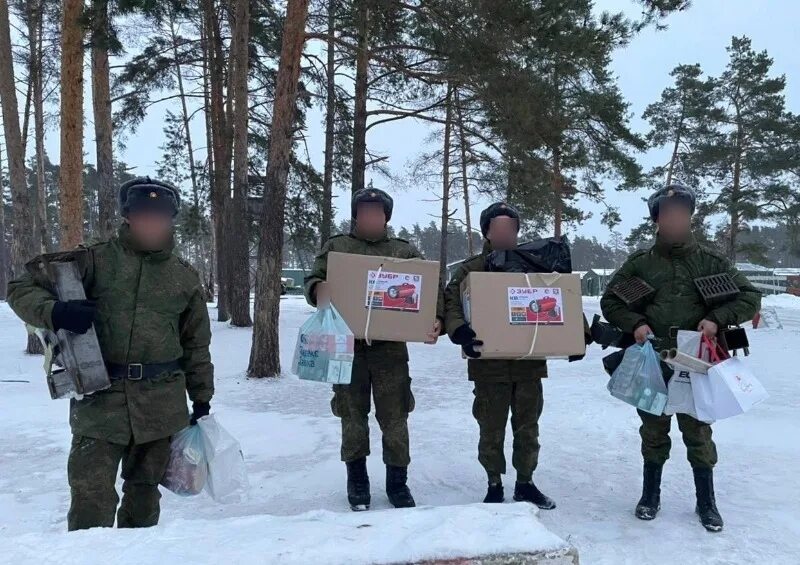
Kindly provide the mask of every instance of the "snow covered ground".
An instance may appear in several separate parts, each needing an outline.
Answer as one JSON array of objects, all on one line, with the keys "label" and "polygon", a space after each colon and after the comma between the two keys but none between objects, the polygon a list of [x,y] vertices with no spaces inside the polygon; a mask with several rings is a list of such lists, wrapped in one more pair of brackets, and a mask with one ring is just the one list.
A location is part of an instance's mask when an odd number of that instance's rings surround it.
[{"label": "snow covered ground", "polygon": [[[314,539],[312,530],[304,544],[277,543],[297,521],[348,524],[358,517],[346,510],[344,465],[339,461],[339,422],[329,413],[330,388],[324,385],[301,381],[288,374],[297,327],[313,311],[300,299],[286,298],[282,312],[282,361],[288,375],[273,381],[254,381],[244,378],[251,332],[215,323],[212,348],[217,371],[217,393],[211,405],[221,423],[239,439],[245,452],[252,489],[248,502],[223,507],[205,496],[181,498],[166,492],[162,502],[162,527],[142,532],[95,531],[64,535],[67,506],[66,457],[69,441],[67,402],[50,400],[42,377],[41,358],[23,355],[24,329],[4,303],[0,308],[0,563],[26,563],[155,562],[170,558],[193,563],[211,563],[225,547],[229,562],[303,562]],[[636,411],[607,394],[599,347],[593,347],[582,363],[551,362],[541,429],[542,450],[536,483],[559,504],[557,510],[538,513],[542,525],[578,548],[582,563],[800,564],[800,369],[794,355],[800,344],[800,298],[766,298],[784,322],[784,330],[751,331],[752,362],[772,397],[746,415],[714,424],[720,459],[716,473],[718,502],[727,527],[720,535],[707,534],[695,519],[691,473],[677,429],[673,431],[673,455],[664,472],[661,515],[653,522],[640,522],[632,514],[640,489],[641,464]],[[437,346],[411,345],[411,368],[417,410],[411,415],[412,460],[409,483],[419,504],[435,506],[467,505],[483,499],[486,478],[477,460],[477,426],[471,415],[472,390],[458,349],[443,338]],[[428,545],[449,535],[468,551],[478,544],[493,548],[526,546],[541,533],[532,519],[530,532],[520,525],[531,510],[511,503],[493,516],[472,505],[451,512],[464,520],[416,531],[392,556],[406,560],[415,543]],[[369,463],[373,486],[373,509],[387,509],[377,424],[373,424],[373,454]],[[388,549],[363,544],[364,553],[346,556],[351,564],[386,559]],[[424,525],[423,509],[390,513],[401,528],[411,520]],[[155,549],[188,542],[192,548],[179,555]],[[483,540],[463,524],[486,525]],[[585,310],[588,317],[598,310],[597,300],[586,299]],[[329,563],[342,558],[332,548]],[[505,482],[513,489],[513,470]],[[510,467],[510,432],[507,449]]]}]

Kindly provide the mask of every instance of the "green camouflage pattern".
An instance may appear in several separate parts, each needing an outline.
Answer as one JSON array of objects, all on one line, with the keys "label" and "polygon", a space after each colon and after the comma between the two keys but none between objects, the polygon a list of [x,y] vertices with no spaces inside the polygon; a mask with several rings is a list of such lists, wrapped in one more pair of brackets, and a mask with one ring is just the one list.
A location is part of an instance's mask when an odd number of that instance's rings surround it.
[{"label": "green camouflage pattern", "polygon": [[383,460],[386,465],[405,467],[410,464],[408,423],[408,414],[413,411],[415,403],[411,388],[407,359],[401,361],[394,355],[385,351],[390,343],[382,342],[368,346],[363,342],[358,342],[356,346],[351,383],[347,385],[333,385],[334,395],[331,402],[332,413],[341,419],[342,433],[341,458],[345,463],[370,455],[370,447],[368,417],[371,409],[371,396],[375,405],[375,415],[382,433]]},{"label": "green camouflage pattern", "polygon": [[[546,362],[542,360],[530,360],[468,359],[468,378],[473,381],[486,380],[497,382],[517,382],[523,380],[533,380],[547,377],[547,369]],[[462,296],[460,290],[461,284],[471,272],[485,271],[486,257],[492,250],[487,240],[482,252],[466,260],[458,266],[445,289],[444,296],[445,327],[450,336],[460,327],[466,323],[464,316]],[[476,337],[481,340],[481,335]]]},{"label": "green camouflage pattern", "polygon": [[[697,244],[693,239],[683,244],[670,244],[658,237],[656,243],[649,249],[633,253],[614,276],[601,300],[601,309],[604,317],[612,324],[627,332],[631,332],[642,323],[648,324],[656,337],[654,345],[658,350],[674,346],[669,334],[672,327],[694,331],[703,318],[715,322],[721,329],[751,320],[760,309],[762,295],[742,273],[724,256]],[[716,447],[712,439],[711,426],[684,414],[678,414],[677,418],[691,465],[696,468],[713,468],[717,461]],[[668,459],[671,446],[669,434],[671,419],[669,415],[655,416],[639,411],[642,422],[640,429],[642,454],[645,461],[662,464]],[[708,306],[703,300],[694,283],[694,279],[724,273],[729,274],[740,291],[733,299]],[[655,289],[655,293],[640,304],[629,306],[611,290],[616,283],[636,276]],[[671,377],[673,370],[662,364],[666,380]]]},{"label": "green camouflage pattern", "polygon": [[[716,464],[718,459],[716,446],[712,439],[712,426],[700,421],[686,414],[676,414],[678,425],[682,435],[683,441],[687,449],[687,458],[693,468],[713,468]],[[657,416],[638,410],[642,423],[640,430],[642,455],[645,462],[662,465],[668,460],[671,447],[671,439],[669,434],[671,426],[671,417],[667,415]]]},{"label": "green camouflage pattern", "polygon": [[[632,332],[640,323],[647,323],[656,335],[656,349],[670,348],[669,332],[671,327],[695,331],[700,321],[707,319],[716,323],[722,328],[750,321],[760,309],[761,293],[735,267],[726,257],[699,245],[693,240],[683,244],[669,244],[658,238],[653,248],[632,254],[611,280],[601,300],[601,308],[603,315],[610,323],[627,332]],[[695,286],[694,279],[723,273],[730,274],[740,293],[731,300],[711,306],[706,305]],[[655,289],[655,293],[641,304],[637,304],[632,308],[612,292],[614,285],[631,277],[637,277]]]},{"label": "green camouflage pattern", "polygon": [[[160,513],[160,494],[158,485],[166,470],[170,454],[170,438],[163,438],[149,443],[124,445],[90,437],[74,435],[68,461],[68,477],[71,493],[71,503],[68,515],[68,531],[99,527],[113,527],[116,513],[117,527],[122,528],[148,527],[157,525]],[[115,486],[120,461],[122,465],[123,491],[122,503],[117,510],[119,499]]]},{"label": "green camouflage pattern", "polygon": [[517,482],[530,482],[537,466],[540,448],[538,422],[543,410],[544,403],[542,381],[538,378],[511,382],[499,382],[488,380],[476,380],[474,386],[473,415],[480,426],[479,453],[479,461],[486,471],[490,483],[501,483],[501,477],[506,471],[506,461],[504,452],[505,436],[509,411],[511,412],[511,422],[513,434],[513,449],[512,464],[517,474]]},{"label": "green camouflage pattern", "polygon": [[[106,440],[120,445],[143,444],[172,435],[188,424],[186,392],[192,401],[209,402],[213,394],[213,367],[210,360],[210,324],[202,286],[198,275],[190,266],[172,253],[172,245],[160,252],[146,252],[138,249],[124,223],[116,236],[107,241],[87,245],[73,252],[80,268],[87,297],[97,302],[97,314],[94,325],[104,360],[118,364],[179,362],[182,370],[139,381],[117,380],[110,388],[71,402],[70,423],[74,435]],[[9,284],[8,302],[20,318],[32,326],[52,329],[51,312],[56,299],[47,281],[29,273]]]},{"label": "green camouflage pattern", "polygon": [[[370,450],[368,420],[372,398],[375,404],[375,414],[383,433],[383,459],[386,464],[401,467],[408,466],[410,461],[407,419],[414,406],[408,367],[408,351],[406,343],[373,340],[369,346],[364,340],[356,340],[354,362],[350,385],[333,385],[334,396],[331,402],[332,413],[341,419],[342,431],[341,457],[346,463],[368,455]],[[305,279],[305,295],[308,302],[315,307],[314,285],[327,279],[327,261],[329,252],[333,252],[402,258],[423,258],[417,249],[406,240],[384,236],[374,240],[366,239],[352,233],[333,236],[323,246],[316,258],[311,272]],[[437,305],[437,316],[443,320],[443,295],[440,287]]]}]

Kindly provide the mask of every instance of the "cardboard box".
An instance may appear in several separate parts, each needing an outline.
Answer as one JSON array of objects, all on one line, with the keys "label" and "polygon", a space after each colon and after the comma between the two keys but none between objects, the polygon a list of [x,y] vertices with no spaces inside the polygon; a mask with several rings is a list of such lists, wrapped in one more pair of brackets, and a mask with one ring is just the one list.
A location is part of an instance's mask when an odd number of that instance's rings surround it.
[{"label": "cardboard box", "polygon": [[369,315],[368,337],[372,340],[411,342],[425,342],[435,320],[439,288],[439,262],[416,259],[408,259],[330,252],[328,256],[327,280],[330,285],[331,301],[345,320],[357,339],[366,339],[367,321]]},{"label": "cardboard box", "polygon": [[462,284],[461,289],[466,319],[484,344],[480,349],[483,359],[509,359],[528,358],[533,359],[564,358],[585,353],[585,345],[580,277],[573,274],[504,273],[471,272]]}]

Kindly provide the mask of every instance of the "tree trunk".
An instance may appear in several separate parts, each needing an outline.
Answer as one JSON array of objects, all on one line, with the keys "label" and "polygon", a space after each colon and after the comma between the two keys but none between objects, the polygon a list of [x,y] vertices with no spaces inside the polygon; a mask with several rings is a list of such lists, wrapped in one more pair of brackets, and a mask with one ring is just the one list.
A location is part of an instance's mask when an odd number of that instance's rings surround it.
[{"label": "tree trunk", "polygon": [[284,234],[286,189],[293,142],[296,100],[309,0],[288,0],[273,106],[270,143],[265,181],[264,201],[271,203],[262,207],[260,226],[261,232],[258,249],[258,264],[256,280],[255,323],[248,375],[252,377],[277,377],[280,373],[279,320],[281,285],[280,280]]},{"label": "tree trunk", "polygon": [[461,170],[462,180],[463,198],[465,210],[465,220],[468,252],[469,256],[474,255],[474,248],[472,234],[472,229],[470,203],[469,187],[467,169],[467,141],[465,135],[463,124],[463,116],[460,104],[459,92],[457,87],[454,92],[454,101],[456,106],[459,131],[459,136],[461,159]]},{"label": "tree trunk", "polygon": [[224,87],[224,67],[222,51],[222,40],[215,8],[214,0],[204,0],[204,9],[206,20],[206,35],[208,46],[210,96],[211,132],[214,161],[214,177],[212,199],[212,216],[216,246],[216,255],[218,298],[218,321],[229,321],[229,292],[228,255],[220,251],[227,248],[225,225],[226,221],[226,210],[230,196],[230,152],[231,139],[228,126],[223,93]]},{"label": "tree trunk", "polygon": [[8,275],[10,268],[9,254],[6,242],[5,211],[5,207],[4,184],[2,172],[2,152],[0,149],[0,300],[6,300],[7,294]]},{"label": "tree trunk", "polygon": [[561,156],[560,149],[556,148],[553,151],[553,166],[551,184],[553,192],[554,204],[554,235],[557,239],[562,233],[563,209],[563,179],[561,173]]},{"label": "tree trunk", "polygon": [[35,253],[32,210],[26,176],[15,86],[10,33],[8,4],[6,0],[0,0],[0,102],[2,106],[3,119],[12,203],[14,214],[12,230],[11,257],[14,276],[23,274],[25,264]]},{"label": "tree trunk", "polygon": [[[207,156],[206,161],[208,190],[211,197],[211,213],[212,227],[210,231],[212,256],[209,266],[208,290],[213,299],[215,289],[219,287],[216,283],[216,271],[219,255],[216,243],[216,215],[213,197],[215,193],[214,181],[215,175],[212,135],[210,89],[208,77],[209,73],[209,52],[207,46],[207,31],[204,14],[204,23],[200,27],[203,73],[204,115],[205,122],[206,152]],[[216,302],[219,306],[219,294]]]},{"label": "tree trunk", "polygon": [[357,33],[356,70],[354,92],[354,120],[353,143],[352,176],[352,193],[365,188],[366,153],[367,98],[368,84],[369,43],[368,39],[370,12],[370,0],[358,0],[357,15]]},{"label": "tree trunk", "polygon": [[230,217],[225,229],[237,233],[230,233],[226,240],[228,244],[229,265],[230,303],[231,325],[242,327],[252,326],[250,311],[249,222],[247,210],[248,186],[248,67],[249,21],[250,13],[248,0],[235,0],[233,12],[234,20],[230,60],[233,106],[234,104],[233,118],[233,197],[229,204]]},{"label": "tree trunk", "polygon": [[108,237],[114,232],[116,202],[116,193],[114,182],[112,132],[112,117],[110,93],[110,78],[108,42],[109,30],[108,0],[92,0],[93,19],[91,59],[92,81],[92,92],[98,183],[98,230],[101,237]]},{"label": "tree trunk", "polygon": [[685,106],[682,106],[681,115],[677,126],[675,139],[672,153],[667,173],[666,182],[666,186],[669,186],[672,182],[675,165],[677,161],[680,142],[681,140],[684,119],[685,111]]},{"label": "tree trunk", "polygon": [[739,205],[741,189],[742,129],[741,124],[737,124],[737,128],[733,176],[733,180],[729,205],[730,225],[730,229],[727,253],[729,258],[732,262],[736,261],[738,235],[740,228],[740,212]]},{"label": "tree trunk", "polygon": [[59,179],[61,198],[61,249],[71,249],[83,241],[83,29],[82,20],[83,4],[82,0],[63,0],[62,7],[61,67],[61,125],[60,148],[60,175]]},{"label": "tree trunk", "polygon": [[187,146],[188,161],[192,186],[193,203],[196,208],[199,204],[199,200],[198,196],[199,192],[192,138],[190,130],[190,122],[182,73],[182,69],[179,60],[179,55],[177,41],[174,24],[174,15],[170,11],[170,29],[175,67],[175,72],[181,105],[183,124]]},{"label": "tree trunk", "polygon": [[328,0],[328,25],[327,30],[329,37],[327,44],[326,79],[326,117],[324,159],[324,169],[321,230],[321,242],[327,241],[331,235],[331,228],[333,220],[332,214],[334,145],[335,123],[335,53],[333,37],[335,33],[336,0]]},{"label": "tree trunk", "polygon": [[450,187],[450,144],[452,112],[452,87],[448,82],[445,105],[446,109],[443,150],[443,163],[442,176],[443,180],[442,193],[441,228],[439,259],[439,272],[440,284],[443,288],[447,282],[447,256],[449,213]]},{"label": "tree trunk", "polygon": [[[43,35],[43,17],[42,0],[37,0],[35,11],[35,29],[31,37],[35,37],[35,50],[33,85],[33,93],[36,175],[36,226],[38,233],[39,246],[42,252],[47,252],[51,246],[46,210],[47,205],[46,194],[46,183],[44,167],[45,150],[44,146],[45,128],[44,130],[43,57],[42,41]],[[33,41],[30,48],[34,50]]]}]

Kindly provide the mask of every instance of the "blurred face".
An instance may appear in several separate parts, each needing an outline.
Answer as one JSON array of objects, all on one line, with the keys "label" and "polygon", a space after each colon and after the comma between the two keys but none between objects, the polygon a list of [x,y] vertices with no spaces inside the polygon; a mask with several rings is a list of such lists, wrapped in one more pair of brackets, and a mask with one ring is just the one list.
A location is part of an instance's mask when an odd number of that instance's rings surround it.
[{"label": "blurred face", "polygon": [[490,241],[491,245],[494,250],[508,250],[517,247],[518,239],[518,223],[516,219],[505,216],[498,216],[491,219],[486,237]]},{"label": "blurred face", "polygon": [[356,210],[356,231],[360,236],[368,238],[377,238],[383,235],[386,228],[386,217],[382,203],[374,202],[359,203]]},{"label": "blurred face", "polygon": [[162,212],[144,211],[130,213],[126,220],[130,227],[131,234],[142,249],[150,251],[158,251],[164,249],[171,237],[173,226],[173,221],[171,216]]},{"label": "blurred face", "polygon": [[659,235],[668,241],[675,242],[683,242],[688,238],[691,232],[691,211],[684,203],[666,201],[660,204],[657,223]]}]

